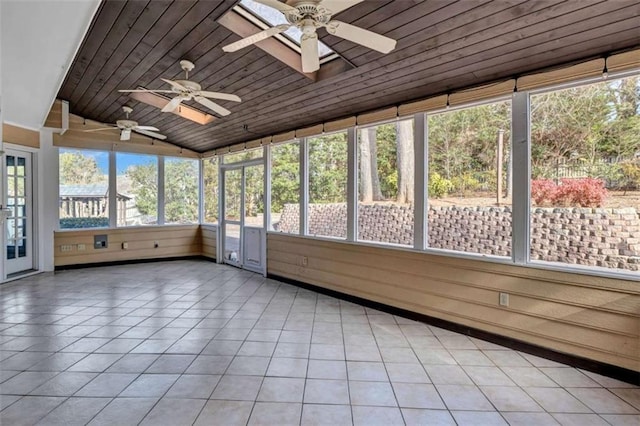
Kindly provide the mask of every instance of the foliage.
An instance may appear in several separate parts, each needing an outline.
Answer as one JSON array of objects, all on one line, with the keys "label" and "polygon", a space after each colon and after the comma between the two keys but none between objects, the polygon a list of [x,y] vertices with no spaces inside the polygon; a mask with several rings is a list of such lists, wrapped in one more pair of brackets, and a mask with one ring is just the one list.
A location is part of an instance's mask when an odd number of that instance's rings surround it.
[{"label": "foliage", "polygon": [[592,178],[584,178],[582,179],[563,179],[559,185],[548,179],[532,180],[531,187],[532,198],[538,206],[585,207],[599,207],[603,205],[608,193],[604,186],[604,181]]},{"label": "foliage", "polygon": [[106,183],[108,180],[106,176],[100,172],[95,158],[89,155],[85,155],[79,151],[66,151],[59,154],[59,173],[60,185],[88,184],[97,183]]},{"label": "foliage", "polygon": [[199,191],[199,184],[198,180],[199,170],[197,160],[175,159],[167,159],[165,161],[165,192],[164,196],[165,206],[165,223],[193,223],[198,221]]},{"label": "foliage", "polygon": [[621,174],[620,187],[625,190],[629,190],[636,189],[640,188],[640,161],[629,161],[620,164],[620,170]]},{"label": "foliage", "polygon": [[218,201],[219,197],[218,188],[218,157],[212,157],[204,160],[203,169],[204,201],[204,221],[207,223],[216,223],[218,220]]},{"label": "foliage", "polygon": [[452,191],[459,193],[465,196],[477,191],[481,190],[481,183],[472,172],[466,172],[458,176],[454,176],[451,180]]},{"label": "foliage", "polygon": [[441,176],[438,172],[433,172],[429,175],[428,190],[429,197],[437,198],[441,198],[447,196],[449,192],[453,189],[453,185],[451,180]]},{"label": "foliage", "polygon": [[309,203],[333,203],[346,202],[347,184],[347,143],[346,132],[336,133],[308,139],[309,159]]},{"label": "foliage", "polygon": [[97,217],[93,218],[60,218],[60,229],[73,229],[88,228],[109,227],[109,219],[104,217]]},{"label": "foliage", "polygon": [[144,215],[157,217],[158,176],[157,165],[155,161],[155,156],[152,162],[142,165],[133,165],[128,167],[125,173],[127,177],[131,182],[132,188],[132,194],[135,198],[136,207],[141,214]]},{"label": "foliage", "polygon": [[295,204],[299,202],[300,175],[299,172],[299,143],[295,142],[275,146],[272,148],[271,157],[271,212],[281,213],[285,204]]}]

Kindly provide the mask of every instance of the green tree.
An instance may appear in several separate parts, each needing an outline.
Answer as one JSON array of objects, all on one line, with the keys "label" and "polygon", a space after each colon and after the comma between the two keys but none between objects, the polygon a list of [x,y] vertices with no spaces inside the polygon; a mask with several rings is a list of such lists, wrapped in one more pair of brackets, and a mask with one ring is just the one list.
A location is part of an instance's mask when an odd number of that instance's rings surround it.
[{"label": "green tree", "polygon": [[158,175],[156,161],[150,163],[141,165],[133,165],[128,167],[125,173],[131,184],[132,195],[135,197],[136,207],[141,214],[151,216],[157,217]]},{"label": "green tree", "polygon": [[95,157],[85,155],[77,151],[67,151],[59,154],[59,167],[60,185],[88,184],[108,181],[106,176],[100,172]]},{"label": "green tree", "polygon": [[165,205],[165,223],[190,223],[197,222],[198,218],[199,194],[199,185],[198,181],[199,169],[197,160],[175,159],[165,159],[165,193],[164,197]]}]

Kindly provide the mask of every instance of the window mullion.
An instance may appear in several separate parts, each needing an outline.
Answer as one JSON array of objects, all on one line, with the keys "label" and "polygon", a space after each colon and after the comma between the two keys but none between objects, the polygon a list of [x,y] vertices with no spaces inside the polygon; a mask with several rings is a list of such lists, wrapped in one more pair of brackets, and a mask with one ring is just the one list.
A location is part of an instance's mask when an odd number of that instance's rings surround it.
[{"label": "window mullion", "polygon": [[165,221],[165,160],[164,156],[158,156],[157,160],[158,168],[158,186],[157,184],[158,191],[157,198],[158,202],[157,211],[157,225],[164,225]]},{"label": "window mullion", "polygon": [[110,228],[114,228],[118,225],[117,184],[117,176],[116,151],[109,151],[109,158],[108,181],[108,204],[109,226]]},{"label": "window mullion", "polygon": [[513,166],[512,183],[513,187],[512,210],[512,260],[518,264],[526,264],[529,260],[530,234],[530,187],[529,183],[530,175],[530,157],[531,153],[530,134],[530,98],[528,92],[518,92],[513,95],[512,108],[512,162]]},{"label": "window mullion", "polygon": [[350,127],[347,132],[347,163],[348,167],[347,176],[347,236],[347,241],[357,241],[358,217],[358,190],[357,173],[358,169],[357,146],[357,131],[355,127]]},{"label": "window mullion", "polygon": [[417,113],[414,116],[414,160],[415,167],[414,186],[414,248],[418,250],[423,250],[427,247],[428,223],[428,195],[427,191],[428,161],[428,130],[427,117],[425,113]]}]

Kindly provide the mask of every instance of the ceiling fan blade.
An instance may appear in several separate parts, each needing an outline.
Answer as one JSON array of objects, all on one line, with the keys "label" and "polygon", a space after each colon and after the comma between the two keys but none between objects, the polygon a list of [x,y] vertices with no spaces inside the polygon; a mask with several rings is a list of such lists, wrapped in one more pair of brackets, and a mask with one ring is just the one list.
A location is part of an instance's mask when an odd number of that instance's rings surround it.
[{"label": "ceiling fan blade", "polygon": [[122,129],[120,136],[120,140],[122,141],[126,141],[130,140],[131,132],[131,130],[129,129]]},{"label": "ceiling fan blade", "polygon": [[151,126],[137,126],[133,129],[137,131],[139,130],[154,131],[159,131],[159,129],[155,127]]},{"label": "ceiling fan blade", "polygon": [[293,10],[295,10],[295,8],[285,3],[281,2],[277,0],[254,0],[257,2],[275,9],[279,10],[279,11],[284,13],[289,12]]},{"label": "ceiling fan blade", "polygon": [[199,91],[198,94],[200,96],[217,99],[237,102],[241,102],[241,100],[237,95],[221,93],[217,92],[203,91]]},{"label": "ceiling fan blade", "polygon": [[233,43],[227,45],[222,48],[224,52],[234,52],[243,48],[254,44],[258,42],[285,31],[291,26],[288,24],[282,24],[257,33]]},{"label": "ceiling fan blade", "polygon": [[339,21],[331,20],[326,26],[327,30],[329,33],[385,54],[390,52],[396,47],[396,40],[389,38],[368,30],[349,24]]},{"label": "ceiling fan blade", "polygon": [[180,96],[176,96],[168,103],[163,107],[161,111],[164,112],[173,112],[179,105],[182,101],[184,99]]},{"label": "ceiling fan blade", "polygon": [[171,90],[163,90],[143,89],[131,89],[129,90],[125,89],[121,89],[117,91],[119,92],[126,93],[175,93]]},{"label": "ceiling fan blade", "polygon": [[[164,140],[166,139],[166,136],[155,132],[143,129],[142,130],[140,126],[133,129],[134,131],[143,135],[145,135],[155,139]],[[141,126],[144,127],[148,127],[146,126]]]},{"label": "ceiling fan blade", "polygon": [[310,35],[303,35],[301,39],[301,45],[302,67],[303,72],[308,73],[317,71],[320,67],[318,51],[318,39],[316,34]]},{"label": "ceiling fan blade", "polygon": [[169,80],[170,79],[161,78],[161,80],[182,91],[188,91],[188,88],[181,84],[175,81]]},{"label": "ceiling fan blade", "polygon": [[342,11],[355,5],[363,1],[364,0],[324,0],[320,2],[319,6],[329,11],[331,15],[335,15]]},{"label": "ceiling fan blade", "polygon": [[226,116],[230,114],[230,111],[217,104],[210,100],[204,97],[200,96],[193,97],[195,98],[193,99],[197,102],[210,109],[218,114],[222,116]]},{"label": "ceiling fan blade", "polygon": [[114,126],[111,127],[106,127],[93,129],[83,130],[83,132],[94,132],[108,130],[114,130],[118,128]]}]

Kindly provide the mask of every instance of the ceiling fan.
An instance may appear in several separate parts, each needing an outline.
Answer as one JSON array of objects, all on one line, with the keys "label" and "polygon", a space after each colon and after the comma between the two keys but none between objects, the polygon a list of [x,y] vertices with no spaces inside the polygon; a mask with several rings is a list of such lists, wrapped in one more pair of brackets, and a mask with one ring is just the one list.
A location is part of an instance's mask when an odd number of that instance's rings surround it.
[{"label": "ceiling fan", "polygon": [[163,140],[167,137],[157,132],[160,130],[151,126],[139,126],[137,122],[129,119],[129,114],[134,110],[128,106],[123,106],[122,108],[125,114],[126,118],[122,120],[117,120],[115,125],[111,125],[107,127],[85,130],[85,132],[92,132],[117,129],[120,130],[120,141],[126,141],[130,140],[131,134],[132,131],[148,136],[155,139]]},{"label": "ceiling fan", "polygon": [[187,60],[181,60],[180,64],[186,75],[185,80],[171,80],[162,78],[163,81],[171,85],[171,90],[140,89],[120,90],[118,92],[132,93],[136,92],[141,93],[171,93],[177,95],[160,110],[163,112],[173,112],[184,101],[188,101],[193,100],[222,116],[230,115],[230,111],[207,98],[238,102],[242,101],[237,95],[207,91],[203,91],[201,85],[193,81],[188,80],[189,74],[195,67],[194,63]]},{"label": "ceiling fan", "polygon": [[385,54],[390,52],[396,47],[396,40],[381,35],[347,23],[331,19],[332,16],[364,0],[290,0],[286,3],[276,0],[253,0],[259,3],[273,8],[283,13],[288,23],[275,26],[223,47],[224,52],[233,52],[285,31],[292,27],[298,28],[302,33],[300,45],[302,60],[302,68],[304,72],[313,72],[318,70],[320,66],[318,51],[318,38],[316,30],[321,27],[325,27],[328,33],[380,52]]}]

